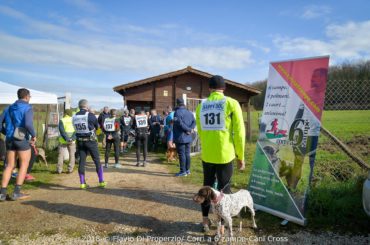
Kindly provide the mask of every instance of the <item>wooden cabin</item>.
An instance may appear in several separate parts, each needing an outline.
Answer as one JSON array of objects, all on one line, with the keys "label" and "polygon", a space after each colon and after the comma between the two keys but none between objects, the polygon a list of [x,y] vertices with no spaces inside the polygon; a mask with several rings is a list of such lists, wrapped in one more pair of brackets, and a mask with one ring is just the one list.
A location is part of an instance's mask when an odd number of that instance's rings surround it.
[{"label": "wooden cabin", "polygon": [[[147,110],[154,108],[160,112],[164,110],[168,105],[175,106],[176,98],[184,98],[187,103],[194,99],[197,100],[207,98],[209,94],[208,81],[214,75],[192,68],[190,66],[184,69],[156,76],[114,87],[114,91],[122,95],[124,100],[124,104],[130,109],[133,108],[138,110],[142,109]],[[225,78],[226,85],[225,94],[226,95],[238,100],[242,107],[246,107],[251,97],[260,93],[258,89],[250,86],[232,81]]]},{"label": "wooden cabin", "polygon": [[[143,110],[148,111],[153,108],[157,109],[158,113],[162,113],[168,105],[175,106],[176,98],[183,98],[189,110],[194,111],[200,100],[208,97],[209,93],[208,81],[213,75],[203,71],[198,70],[189,66],[184,69],[179,70],[152,77],[137,81],[132,82],[114,87],[113,90],[123,96],[124,104],[128,109]],[[244,111],[249,111],[249,102],[251,97],[260,93],[261,91],[251,86],[232,81],[225,78],[226,87],[225,91],[225,95],[238,100]],[[250,118],[250,113],[248,113],[248,118]]]}]

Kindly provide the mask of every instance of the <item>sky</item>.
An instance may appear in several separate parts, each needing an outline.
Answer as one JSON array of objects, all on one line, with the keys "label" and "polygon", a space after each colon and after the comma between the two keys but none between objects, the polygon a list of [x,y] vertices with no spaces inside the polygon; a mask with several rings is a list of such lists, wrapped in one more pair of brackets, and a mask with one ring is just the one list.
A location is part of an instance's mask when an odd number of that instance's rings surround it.
[{"label": "sky", "polygon": [[231,1],[210,0],[186,1],[92,0],[0,0],[0,81],[53,93],[62,96],[67,92],[72,92],[73,106],[82,98],[89,100],[92,107],[98,110],[105,105],[115,108],[123,108],[122,96],[112,91],[114,86],[181,69],[189,66],[242,83],[250,83],[267,78],[269,62],[315,56],[330,55],[330,64],[335,65],[345,61],[349,62],[370,59],[370,1],[362,1]]}]

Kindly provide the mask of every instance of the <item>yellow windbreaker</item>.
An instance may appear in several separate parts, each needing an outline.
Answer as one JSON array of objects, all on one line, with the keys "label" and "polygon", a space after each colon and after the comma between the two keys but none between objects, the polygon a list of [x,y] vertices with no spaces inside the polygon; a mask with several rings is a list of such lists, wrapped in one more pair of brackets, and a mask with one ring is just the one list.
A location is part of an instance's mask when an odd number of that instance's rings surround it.
[{"label": "yellow windbreaker", "polygon": [[[212,92],[206,101],[219,101],[225,99],[224,110],[225,114],[224,121],[224,130],[202,130],[201,113],[203,103],[199,104],[196,110],[196,119],[197,129],[201,142],[201,157],[204,162],[219,164],[223,164],[231,162],[234,159],[244,160],[245,138],[245,129],[242,111],[239,102],[229,97],[225,97],[223,93],[217,92]],[[203,115],[203,117],[207,117],[207,115]]]}]

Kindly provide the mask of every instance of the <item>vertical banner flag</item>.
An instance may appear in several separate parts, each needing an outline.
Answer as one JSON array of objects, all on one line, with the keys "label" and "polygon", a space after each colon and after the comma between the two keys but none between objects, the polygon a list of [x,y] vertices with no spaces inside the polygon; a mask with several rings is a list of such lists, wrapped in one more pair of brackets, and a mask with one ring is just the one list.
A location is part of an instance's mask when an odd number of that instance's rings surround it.
[{"label": "vertical banner flag", "polygon": [[255,208],[302,225],[306,225],[305,213],[306,199],[313,173],[314,163],[321,124],[321,118],[323,109],[328,70],[329,56],[270,63],[263,113],[261,120],[259,137],[251,175],[248,187],[254,200]]}]

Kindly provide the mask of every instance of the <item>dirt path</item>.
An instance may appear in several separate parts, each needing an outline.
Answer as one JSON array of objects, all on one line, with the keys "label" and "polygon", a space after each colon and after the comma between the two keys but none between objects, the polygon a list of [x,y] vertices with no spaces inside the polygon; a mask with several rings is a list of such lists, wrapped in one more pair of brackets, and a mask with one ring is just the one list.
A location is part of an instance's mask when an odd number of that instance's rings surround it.
[{"label": "dirt path", "polygon": [[[121,242],[134,236],[171,237],[175,235],[179,239],[183,237],[187,240],[198,239],[203,236],[199,231],[200,227],[195,222],[200,220],[201,216],[198,205],[194,204],[191,198],[199,187],[195,186],[182,184],[180,180],[168,173],[168,169],[151,155],[148,167],[136,167],[134,155],[130,154],[123,159],[123,169],[105,168],[105,178],[108,183],[107,189],[96,188],[97,178],[94,166],[90,163],[87,168],[87,182],[91,187],[87,190],[80,190],[77,173],[60,175],[50,184],[43,186],[37,190],[30,191],[32,198],[21,202],[6,202],[1,204],[0,229],[0,237],[8,240],[11,234],[17,237],[10,242],[17,243],[29,242],[33,239],[37,243],[48,240],[40,240],[39,237],[50,238],[52,242],[58,243],[57,240],[74,243],[74,238],[86,236],[93,241],[96,235],[103,239],[108,236],[113,240],[118,238]],[[150,243],[151,239],[145,239]]]},{"label": "dirt path", "polygon": [[[133,154],[124,157],[123,169],[115,169],[111,168],[105,171],[105,178],[108,183],[107,189],[101,189],[94,187],[97,183],[97,178],[93,164],[89,164],[87,168],[87,182],[91,187],[87,190],[80,190],[77,173],[68,175],[64,174],[55,178],[53,182],[36,190],[30,191],[32,198],[26,201],[1,203],[0,228],[0,243],[21,244],[107,244],[113,243],[152,244],[167,237],[169,244],[174,244],[176,240],[178,244],[193,243],[208,243],[207,237],[200,233],[200,225],[195,223],[201,219],[199,207],[190,199],[199,187],[191,185],[184,185],[179,179],[168,173],[167,167],[162,164],[151,155],[148,167],[136,167]],[[267,235],[262,236],[260,231],[257,236],[250,227],[249,220],[244,219],[245,227],[239,236],[248,237],[254,243],[253,239],[261,237],[262,241],[267,241]],[[291,235],[290,241],[302,242],[301,236],[307,240],[308,234]]]}]

